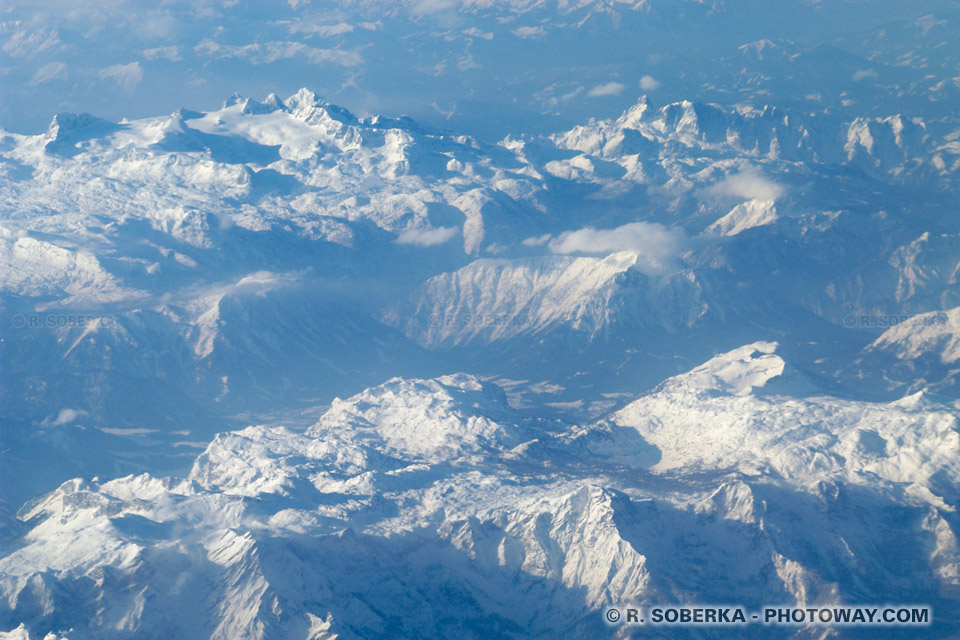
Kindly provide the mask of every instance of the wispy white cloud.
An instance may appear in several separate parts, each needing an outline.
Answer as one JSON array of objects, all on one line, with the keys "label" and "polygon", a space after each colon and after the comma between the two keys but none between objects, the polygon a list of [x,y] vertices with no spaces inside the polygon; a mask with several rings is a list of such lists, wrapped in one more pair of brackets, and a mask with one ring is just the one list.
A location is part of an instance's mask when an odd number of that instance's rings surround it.
[{"label": "wispy white cloud", "polygon": [[732,175],[709,187],[705,191],[708,195],[716,197],[733,197],[746,199],[769,200],[775,200],[783,195],[785,191],[784,187],[778,183],[762,175],[756,169],[748,169]]},{"label": "wispy white cloud", "polygon": [[554,237],[550,234],[545,234],[541,236],[531,237],[522,241],[523,246],[541,246],[546,244]]},{"label": "wispy white cloud", "polygon": [[270,292],[301,282],[304,276],[304,272],[285,272],[257,271],[244,276],[234,282],[197,289],[187,290],[173,296],[169,296],[164,299],[164,303],[177,302],[181,303],[189,300],[197,300],[214,297],[233,296],[262,296]]},{"label": "wispy white cloud", "polygon": [[580,95],[584,91],[584,87],[579,86],[569,92],[564,94],[559,97],[559,102],[566,102],[575,98]]},{"label": "wispy white cloud", "polygon": [[468,36],[482,39],[487,40],[492,40],[495,35],[491,32],[486,32],[479,29],[475,27],[471,27],[471,28],[464,30],[463,33]]},{"label": "wispy white cloud", "polygon": [[182,18],[165,8],[159,8],[146,11],[141,14],[131,11],[129,22],[124,26],[129,29],[144,41],[170,40],[182,26]]},{"label": "wispy white cloud", "polygon": [[866,69],[862,70],[858,70],[852,74],[852,79],[856,82],[868,78],[877,78],[878,76],[877,72],[872,69]]},{"label": "wispy white cloud", "polygon": [[546,32],[543,27],[539,26],[534,27],[526,26],[522,26],[511,31],[515,36],[526,39],[530,39],[539,38],[545,36]]},{"label": "wispy white cloud", "polygon": [[164,59],[170,61],[180,61],[182,58],[178,46],[165,46],[143,50],[144,57],[148,60]]},{"label": "wispy white cloud", "polygon": [[442,244],[448,241],[456,235],[458,231],[458,227],[439,227],[427,229],[410,229],[399,234],[396,240],[397,244],[408,244],[427,247]]},{"label": "wispy white cloud", "polygon": [[99,71],[99,75],[101,79],[114,81],[118,87],[125,91],[133,91],[143,78],[143,72],[139,62],[135,61],[125,65],[114,65]]},{"label": "wispy white cloud", "polygon": [[302,43],[289,41],[277,41],[239,46],[223,45],[208,39],[203,41],[194,48],[197,53],[215,58],[243,58],[256,65],[272,63],[283,59],[294,58],[303,58],[314,64],[334,64],[347,67],[358,66],[362,61],[361,57],[355,52],[336,49],[322,49],[308,46]]},{"label": "wispy white cloud", "polygon": [[46,427],[51,427],[64,426],[69,424],[81,417],[88,415],[86,411],[78,409],[66,408],[62,408],[59,412],[56,418],[48,417],[42,421],[41,426]]},{"label": "wispy white cloud", "polygon": [[464,56],[458,61],[457,66],[458,70],[462,71],[466,71],[470,69],[480,68],[480,65],[476,62],[474,57],[472,53],[468,50]]},{"label": "wispy white cloud", "polygon": [[454,8],[457,3],[453,0],[417,0],[412,6],[410,10],[413,15],[429,15],[439,13]]},{"label": "wispy white cloud", "polygon": [[295,34],[300,33],[312,35],[318,35],[322,37],[330,37],[347,34],[352,32],[356,29],[350,24],[343,22],[332,24],[321,24],[299,21],[288,21],[288,29],[291,34]]},{"label": "wispy white cloud", "polygon": [[645,91],[653,91],[657,89],[661,86],[661,83],[650,75],[644,75],[640,80],[639,84],[641,89]]},{"label": "wispy white cloud", "polygon": [[67,69],[67,64],[60,62],[54,62],[41,66],[33,76],[29,84],[33,87],[53,80],[62,74]]},{"label": "wispy white cloud", "polygon": [[633,222],[611,229],[598,229],[590,227],[563,233],[556,237],[544,236],[529,238],[522,243],[528,246],[537,246],[546,244],[552,253],[565,254],[583,253],[604,255],[621,251],[630,251],[638,254],[637,267],[646,274],[659,273],[672,265],[687,246],[687,239],[682,230],[668,228],[659,223]]},{"label": "wispy white cloud", "polygon": [[618,82],[607,82],[593,87],[587,94],[588,97],[601,97],[619,95],[623,90],[625,88],[623,84]]},{"label": "wispy white cloud", "polygon": [[35,31],[18,30],[3,44],[2,50],[12,57],[31,58],[50,48],[60,44],[59,34],[56,30],[42,28]]}]

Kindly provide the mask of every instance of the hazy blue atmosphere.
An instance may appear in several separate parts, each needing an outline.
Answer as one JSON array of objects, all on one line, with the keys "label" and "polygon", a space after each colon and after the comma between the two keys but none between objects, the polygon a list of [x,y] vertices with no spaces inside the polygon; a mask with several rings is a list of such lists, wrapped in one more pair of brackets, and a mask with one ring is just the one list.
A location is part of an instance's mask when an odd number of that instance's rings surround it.
[{"label": "hazy blue atmosphere", "polygon": [[954,1],[696,0],[132,1],[5,1],[0,6],[0,640],[490,638],[958,638],[960,631],[960,12]]},{"label": "hazy blue atmosphere", "polygon": [[[525,0],[492,0],[460,3],[453,0],[292,2],[95,0],[83,2],[7,0],[0,9],[2,25],[0,123],[16,133],[40,133],[57,111],[89,112],[110,120],[154,116],[181,108],[210,110],[236,91],[244,96],[289,95],[306,85],[328,100],[360,115],[407,114],[429,124],[477,134],[550,133],[593,117],[615,117],[645,92],[661,104],[681,100],[791,104],[843,110],[843,93],[857,90],[858,103],[849,114],[932,113],[927,89],[950,79],[956,59],[954,23],[932,24],[958,13],[952,1],[782,1],[773,12],[768,3],[755,0],[700,2],[680,0],[639,0],[623,2],[536,2]],[[741,46],[764,41],[783,47],[782,57],[802,56],[789,71],[762,54],[746,61]],[[873,74],[854,79],[845,72],[850,64]],[[955,96],[948,87],[938,101],[942,106]],[[935,14],[929,27],[915,21]]]}]

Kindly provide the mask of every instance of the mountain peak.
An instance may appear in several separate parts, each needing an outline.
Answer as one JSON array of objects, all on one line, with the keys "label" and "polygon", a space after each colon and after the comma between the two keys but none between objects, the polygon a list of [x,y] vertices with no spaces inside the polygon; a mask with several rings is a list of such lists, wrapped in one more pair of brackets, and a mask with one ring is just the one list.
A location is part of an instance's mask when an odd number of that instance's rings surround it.
[{"label": "mountain peak", "polygon": [[960,306],[946,311],[932,311],[913,316],[887,330],[868,347],[867,351],[885,351],[891,353],[900,360],[915,360],[925,356],[933,356],[943,364],[953,364],[960,360]]},{"label": "mountain peak", "polygon": [[756,342],[716,356],[683,376],[685,384],[693,388],[716,391],[727,395],[740,396],[748,395],[756,389],[764,387],[768,382],[784,374],[788,364],[776,352],[778,348],[777,342]]},{"label": "mountain peak", "polygon": [[[311,124],[332,120],[344,125],[356,125],[359,121],[351,112],[344,108],[330,103],[322,99],[313,90],[302,88],[282,102],[283,107],[294,117]],[[274,95],[272,101],[269,95],[263,104],[281,102]]]},{"label": "mountain peak", "polygon": [[379,441],[382,447],[398,456],[433,459],[455,457],[489,446],[512,446],[519,443],[517,430],[512,424],[516,419],[502,389],[471,375],[455,374],[427,380],[396,378],[344,400],[334,399],[330,408],[307,432],[308,436],[321,438],[361,436],[363,440]]},{"label": "mountain peak", "polygon": [[281,110],[286,110],[284,105],[272,92],[262,103],[251,98],[243,97],[239,93],[235,93],[225,100],[221,109],[227,109],[235,106],[239,106],[242,113],[249,115],[270,113]]},{"label": "mountain peak", "polygon": [[784,40],[780,40],[761,39],[737,47],[740,54],[752,56],[757,60],[761,61],[772,57],[781,58],[787,53],[787,49],[793,46],[792,42]]},{"label": "mountain peak", "polygon": [[61,112],[54,115],[48,128],[48,131],[66,132],[71,130],[88,126],[92,124],[105,121],[89,113],[83,113]]},{"label": "mountain peak", "polygon": [[76,153],[75,145],[79,142],[95,137],[102,136],[118,130],[122,126],[87,113],[77,113],[61,112],[53,117],[45,135],[48,141],[45,147],[47,151],[68,154]]},{"label": "mountain peak", "polygon": [[623,112],[617,120],[617,125],[625,129],[636,129],[649,111],[649,105],[646,94],[640,97],[637,103],[633,105]]}]

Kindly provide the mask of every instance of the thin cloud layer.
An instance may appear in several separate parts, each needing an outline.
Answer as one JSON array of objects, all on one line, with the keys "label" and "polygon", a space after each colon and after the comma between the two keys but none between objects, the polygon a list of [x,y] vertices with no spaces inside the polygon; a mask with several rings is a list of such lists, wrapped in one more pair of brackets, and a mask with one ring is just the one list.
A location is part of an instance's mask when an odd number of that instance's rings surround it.
[{"label": "thin cloud layer", "polygon": [[625,88],[623,84],[618,82],[607,82],[593,87],[587,94],[588,97],[602,97],[619,95],[623,90]]},{"label": "thin cloud layer", "polygon": [[652,91],[658,89],[662,84],[653,77],[649,75],[644,75],[640,80],[639,84],[641,89],[645,91]]},{"label": "thin cloud layer", "polygon": [[53,62],[43,66],[35,73],[30,82],[31,86],[40,85],[55,79],[61,75],[66,70],[67,65],[61,62]]},{"label": "thin cloud layer", "polygon": [[405,231],[398,235],[396,242],[399,244],[406,244],[424,247],[433,246],[445,243],[454,237],[458,231],[458,227],[438,227],[427,229],[413,229]]},{"label": "thin cloud layer", "polygon": [[13,33],[0,48],[6,54],[15,58],[32,58],[60,44],[59,33],[55,30],[43,28],[34,31],[18,30]]},{"label": "thin cloud layer", "polygon": [[714,197],[733,197],[751,200],[775,200],[783,196],[785,190],[783,186],[767,178],[754,169],[749,169],[736,174],[729,176],[705,190],[708,195]]},{"label": "thin cloud layer", "polygon": [[183,60],[178,46],[165,46],[143,50],[144,57],[148,60],[153,60],[162,59],[173,62]]},{"label": "thin cloud layer", "polygon": [[680,254],[687,248],[687,238],[681,230],[669,228],[659,223],[633,222],[611,229],[599,229],[587,227],[574,231],[566,232],[554,237],[544,236],[527,239],[523,244],[533,246],[546,244],[551,252],[559,254],[588,254],[603,255],[623,251],[639,253],[638,268],[649,275],[662,272],[675,263]]},{"label": "thin cloud layer", "polygon": [[98,73],[101,79],[114,81],[118,87],[125,91],[133,91],[143,78],[143,72],[139,62],[135,61],[124,65],[117,64],[102,70]]},{"label": "thin cloud layer", "polygon": [[358,66],[362,60],[356,52],[334,49],[323,49],[312,47],[295,41],[277,41],[239,46],[225,45],[206,39],[195,48],[195,52],[214,58],[234,58],[245,59],[255,65],[269,64],[283,59],[302,58],[313,64],[332,64],[348,67]]},{"label": "thin cloud layer", "polygon": [[524,26],[513,30],[512,32],[515,36],[526,39],[539,38],[546,35],[544,28],[539,26],[536,27]]}]

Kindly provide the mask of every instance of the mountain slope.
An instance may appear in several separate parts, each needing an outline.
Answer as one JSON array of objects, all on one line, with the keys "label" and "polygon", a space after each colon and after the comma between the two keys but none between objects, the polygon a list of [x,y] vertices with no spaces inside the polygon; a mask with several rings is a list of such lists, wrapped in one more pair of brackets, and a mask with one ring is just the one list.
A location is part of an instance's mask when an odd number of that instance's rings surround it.
[{"label": "mountain slope", "polygon": [[[929,602],[936,612],[927,637],[947,637],[960,592],[955,488],[960,478],[957,409],[919,397],[888,404],[857,403],[823,396],[777,354],[774,344],[756,343],[722,355],[674,379],[602,421],[584,426],[522,418],[497,387],[462,374],[431,380],[393,380],[335,404],[304,434],[266,425],[219,436],[197,460],[187,480],[161,480],[141,474],[97,484],[74,480],[20,510],[24,534],[0,563],[4,627],[24,623],[33,635],[72,627],[70,637],[165,637],[401,637],[415,630],[422,637],[555,637],[559,635],[615,636],[619,631],[601,620],[604,607],[630,602],[661,603],[732,601],[754,608],[762,603]],[[745,627],[729,632],[721,628],[704,631],[707,637],[807,637],[812,627]],[[81,615],[70,602],[101,602]],[[551,615],[560,606],[571,615]]]},{"label": "mountain slope", "polygon": [[402,330],[408,337],[430,348],[508,339],[524,334],[540,334],[565,328],[589,339],[619,323],[633,322],[641,326],[652,326],[669,330],[692,324],[705,309],[698,299],[697,283],[690,272],[669,276],[647,276],[641,264],[643,257],[638,253],[620,252],[602,258],[557,256],[511,260],[484,259],[472,263],[456,272],[434,277],[417,289],[410,298],[383,311],[384,322]]}]

